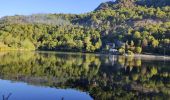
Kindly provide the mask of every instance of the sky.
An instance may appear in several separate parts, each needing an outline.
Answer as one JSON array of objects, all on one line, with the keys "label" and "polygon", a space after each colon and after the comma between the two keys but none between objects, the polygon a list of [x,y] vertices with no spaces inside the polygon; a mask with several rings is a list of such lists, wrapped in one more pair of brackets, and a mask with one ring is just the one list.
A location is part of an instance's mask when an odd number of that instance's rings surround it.
[{"label": "sky", "polygon": [[99,6],[100,3],[105,2],[110,0],[0,0],[0,17],[6,16],[17,15],[28,15],[40,13],[68,13],[77,14],[84,13],[92,11]]}]

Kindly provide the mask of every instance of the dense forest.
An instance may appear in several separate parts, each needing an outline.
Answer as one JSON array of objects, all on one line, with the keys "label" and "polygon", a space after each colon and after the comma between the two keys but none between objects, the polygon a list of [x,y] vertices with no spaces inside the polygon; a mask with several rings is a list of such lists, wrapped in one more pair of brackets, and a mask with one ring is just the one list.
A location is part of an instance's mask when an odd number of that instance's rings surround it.
[{"label": "dense forest", "polygon": [[[14,16],[7,16],[0,19],[0,50],[15,50],[19,49],[28,50],[50,50],[65,51],[88,52],[109,52],[110,49],[115,49],[121,54],[127,53],[129,54],[138,53],[136,54],[144,53],[148,53],[165,54],[170,55],[170,0],[117,0],[103,3],[97,7],[94,11],[84,14],[77,15],[75,14],[38,14],[27,16],[16,15]],[[115,44],[114,48],[109,44]]]}]

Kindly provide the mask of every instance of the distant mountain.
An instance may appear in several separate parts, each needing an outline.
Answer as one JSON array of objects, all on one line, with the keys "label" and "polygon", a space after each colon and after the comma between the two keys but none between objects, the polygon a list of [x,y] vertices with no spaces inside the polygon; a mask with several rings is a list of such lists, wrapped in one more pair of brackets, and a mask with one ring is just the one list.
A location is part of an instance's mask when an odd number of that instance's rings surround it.
[{"label": "distant mountain", "polygon": [[115,1],[111,1],[100,4],[96,9],[96,11],[99,10],[114,9],[119,9],[121,7],[125,7],[129,8],[135,6],[136,1],[134,0],[117,0]]},{"label": "distant mountain", "polygon": [[[27,16],[21,16],[17,15],[4,17],[0,19],[0,44],[3,44],[3,47],[16,48],[29,48],[29,46],[35,49],[46,50],[56,50],[88,52],[108,52],[111,48],[108,44],[116,43],[116,48],[120,54],[127,53],[131,54],[134,53],[144,53],[142,52],[151,53],[166,54],[170,54],[170,1],[168,0],[117,0],[115,1],[111,1],[100,4],[94,11],[84,14],[77,15],[71,14],[38,14]],[[117,43],[121,44],[123,45],[118,45]]]},{"label": "distant mountain", "polygon": [[61,25],[66,25],[70,24],[70,21],[69,20],[73,17],[75,16],[73,15],[67,15],[68,16],[70,17],[66,18],[66,14],[65,16],[64,14],[33,14],[35,15],[25,16],[18,15],[12,16],[7,16],[0,19],[1,22],[17,23],[23,24],[24,23],[36,23],[34,24],[39,23],[46,24]]},{"label": "distant mountain", "polygon": [[137,3],[141,5],[145,6],[145,5],[149,7],[158,7],[169,6],[170,4],[170,0],[138,0]]},{"label": "distant mountain", "polygon": [[123,7],[130,7],[128,8],[135,6],[140,6],[138,5],[142,6],[155,7],[160,7],[169,6],[170,4],[170,0],[117,0],[115,1],[111,1],[103,3],[97,7],[96,11],[97,10],[112,9]]},{"label": "distant mountain", "polygon": [[115,6],[116,2],[112,1],[108,1],[110,2],[105,2],[99,5],[95,10],[95,11],[100,10],[109,9],[107,8],[112,8],[114,4]]}]

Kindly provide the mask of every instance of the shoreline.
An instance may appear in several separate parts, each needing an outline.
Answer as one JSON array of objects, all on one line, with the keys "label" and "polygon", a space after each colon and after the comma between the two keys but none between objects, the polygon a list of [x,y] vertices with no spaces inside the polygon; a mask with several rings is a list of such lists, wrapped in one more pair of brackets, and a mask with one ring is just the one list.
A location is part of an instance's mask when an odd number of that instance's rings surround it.
[{"label": "shoreline", "polygon": [[48,52],[55,53],[64,53],[79,54],[84,54],[82,55],[86,54],[90,54],[101,55],[109,55],[118,56],[133,57],[139,59],[143,59],[141,58],[148,60],[170,60],[170,56],[169,55],[165,55],[164,57],[164,55],[152,54],[141,54],[127,55],[128,54],[122,55],[117,55],[106,53],[96,52],[92,53],[84,52],[73,52],[69,51],[71,52],[67,51],[52,51],[38,50],[30,50],[26,49],[28,50],[24,49],[12,49],[14,50],[10,49],[12,50],[0,50],[0,52],[8,52],[15,51],[13,52],[17,51],[21,52],[28,51],[33,52],[44,53]]},{"label": "shoreline", "polygon": [[170,56],[167,55],[163,56],[165,55],[161,55],[147,54],[136,54],[132,55],[124,55],[127,57],[134,57],[138,59],[142,59],[151,60],[170,60]]}]

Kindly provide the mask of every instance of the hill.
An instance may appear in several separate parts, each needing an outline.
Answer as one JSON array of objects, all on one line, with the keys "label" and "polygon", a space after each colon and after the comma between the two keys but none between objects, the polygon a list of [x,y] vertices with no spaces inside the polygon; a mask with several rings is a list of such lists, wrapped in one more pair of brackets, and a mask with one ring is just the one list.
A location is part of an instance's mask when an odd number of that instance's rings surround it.
[{"label": "hill", "polygon": [[[170,11],[169,0],[116,0],[103,3],[97,7],[94,11],[84,14],[77,15],[69,14],[39,14],[27,16],[18,16],[20,15],[4,17],[0,19],[0,44],[4,45],[0,48],[3,49],[3,47],[15,48],[45,50],[56,50],[69,51],[92,52],[100,52],[102,51],[107,52],[112,49],[118,50],[119,54],[128,53],[130,54],[135,53],[149,53],[166,54],[170,54]],[[112,47],[114,43],[114,48]]]}]

